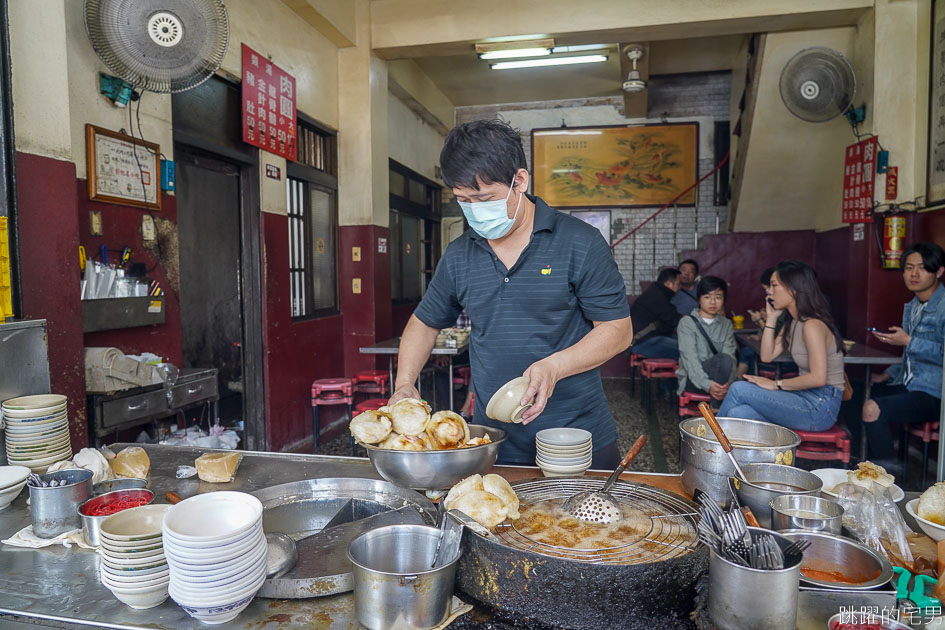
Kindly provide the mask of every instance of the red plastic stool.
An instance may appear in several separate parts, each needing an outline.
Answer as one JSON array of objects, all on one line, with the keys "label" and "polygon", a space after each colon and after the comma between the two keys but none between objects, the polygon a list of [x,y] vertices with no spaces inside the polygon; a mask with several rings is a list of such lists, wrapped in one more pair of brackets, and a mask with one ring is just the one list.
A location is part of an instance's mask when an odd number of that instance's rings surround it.
[{"label": "red plastic stool", "polygon": [[672,359],[654,358],[644,358],[641,364],[641,371],[644,383],[642,395],[644,406],[648,414],[652,412],[652,381],[664,379],[675,379],[678,366],[678,362]]},{"label": "red plastic stool", "polygon": [[631,396],[635,396],[635,385],[637,377],[637,370],[642,367],[642,363],[645,358],[643,355],[632,353],[630,355],[630,363],[631,377],[630,390]]},{"label": "red plastic stool", "polygon": [[462,366],[454,369],[452,382],[454,386],[456,385],[460,385],[468,387],[471,376],[471,370],[469,366]]},{"label": "red plastic stool", "polygon": [[357,372],[353,379],[353,391],[359,393],[366,393],[386,395],[388,391],[390,377],[388,371],[376,370]]},{"label": "red plastic stool", "polygon": [[356,404],[355,409],[358,414],[368,411],[377,410],[387,405],[389,399],[383,398],[371,398]]},{"label": "red plastic stool", "polygon": [[[319,419],[319,406],[346,405],[347,417],[351,418],[353,395],[353,384],[351,379],[343,378],[328,378],[313,381],[311,390],[312,396],[311,402],[313,411],[313,446],[317,448],[320,428]],[[356,445],[352,434],[351,439],[353,452],[355,452]]]},{"label": "red plastic stool", "polygon": [[839,460],[845,464],[849,463],[851,455],[850,439],[845,429],[835,424],[831,429],[820,432],[815,432],[795,430],[802,440],[796,451],[796,458],[801,459],[824,461]]},{"label": "red plastic stool", "polygon": [[927,468],[929,453],[929,446],[930,442],[939,440],[939,422],[925,422],[917,425],[906,425],[907,429],[907,440],[909,435],[920,438],[923,442],[922,479],[921,487],[925,489],[926,485]]},{"label": "red plastic stool", "polygon": [[700,416],[701,412],[697,409],[700,402],[711,402],[711,396],[704,394],[684,391],[679,397],[678,406],[678,415],[681,417],[696,416]]}]

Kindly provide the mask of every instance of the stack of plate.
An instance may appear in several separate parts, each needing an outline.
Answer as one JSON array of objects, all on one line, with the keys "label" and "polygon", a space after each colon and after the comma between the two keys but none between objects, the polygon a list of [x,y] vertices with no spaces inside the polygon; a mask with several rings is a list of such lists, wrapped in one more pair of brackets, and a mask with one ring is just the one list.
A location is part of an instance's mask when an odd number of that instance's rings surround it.
[{"label": "stack of plate", "polygon": [[590,466],[592,459],[592,434],[586,430],[571,428],[553,428],[540,431],[536,434],[536,462],[545,477],[568,476],[578,476],[583,474]]},{"label": "stack of plate", "polygon": [[262,503],[256,498],[243,492],[218,491],[192,497],[173,506],[166,515],[163,526],[164,546],[170,570],[169,594],[188,614],[202,622],[212,624],[224,623],[233,619],[248,606],[265,580],[267,567],[267,545],[262,526]]},{"label": "stack of plate", "polygon": [[28,467],[34,472],[40,474],[45,473],[48,467],[54,463],[71,459],[73,454],[71,446],[65,396],[54,394],[26,396],[7,400],[2,403],[2,410],[6,428],[5,440],[8,463]]},{"label": "stack of plate", "polygon": [[22,466],[13,465],[9,466],[0,466],[0,510],[5,509],[20,493],[26,485],[28,477],[31,472],[29,468]]},{"label": "stack of plate", "polygon": [[121,511],[102,520],[99,535],[101,554],[101,581],[120,601],[135,609],[151,608],[164,602],[168,596],[169,570],[163,547],[161,524],[164,516],[171,506],[167,505],[148,505]]}]

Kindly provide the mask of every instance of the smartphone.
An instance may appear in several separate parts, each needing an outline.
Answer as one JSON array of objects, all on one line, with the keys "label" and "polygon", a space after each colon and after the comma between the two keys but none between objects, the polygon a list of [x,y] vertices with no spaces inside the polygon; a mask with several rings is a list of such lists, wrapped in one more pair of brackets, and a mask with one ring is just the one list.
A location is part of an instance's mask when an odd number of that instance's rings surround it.
[{"label": "smartphone", "polygon": [[773,308],[774,308],[774,306],[772,298],[768,297],[769,298],[766,298],[767,303]]},{"label": "smartphone", "polygon": [[877,328],[868,326],[867,328],[866,326],[866,331],[871,332],[877,332],[878,330]]}]

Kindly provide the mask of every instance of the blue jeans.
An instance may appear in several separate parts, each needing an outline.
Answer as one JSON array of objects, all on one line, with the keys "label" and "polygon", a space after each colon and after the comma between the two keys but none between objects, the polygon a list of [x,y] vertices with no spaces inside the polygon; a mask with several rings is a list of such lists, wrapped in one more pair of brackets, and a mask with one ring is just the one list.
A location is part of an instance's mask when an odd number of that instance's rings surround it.
[{"label": "blue jeans", "polygon": [[676,337],[672,337],[663,335],[650,335],[638,343],[634,344],[631,349],[633,353],[642,355],[648,358],[662,358],[676,360],[678,361],[679,357],[678,343]]},{"label": "blue jeans", "polygon": [[719,416],[761,420],[771,422],[792,429],[817,432],[827,430],[835,424],[842,398],[842,391],[830,385],[812,389],[796,391],[767,390],[746,381],[738,381],[731,385],[718,413]]}]

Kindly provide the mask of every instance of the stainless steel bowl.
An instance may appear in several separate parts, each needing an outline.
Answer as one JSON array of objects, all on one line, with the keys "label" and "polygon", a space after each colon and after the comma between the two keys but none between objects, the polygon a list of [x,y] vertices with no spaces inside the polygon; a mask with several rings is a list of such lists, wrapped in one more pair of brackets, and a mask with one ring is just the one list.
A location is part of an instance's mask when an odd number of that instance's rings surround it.
[{"label": "stainless steel bowl", "polygon": [[469,425],[470,437],[479,437],[488,434],[493,442],[484,445],[467,448],[431,451],[408,451],[384,449],[365,445],[370,461],[383,479],[402,487],[425,490],[447,489],[466,477],[478,473],[486,473],[495,463],[501,445],[507,436],[505,430],[477,425]]},{"label": "stainless steel bowl", "polygon": [[123,477],[99,482],[93,485],[93,494],[98,495],[120,490],[146,488],[148,483],[148,479],[142,478]]},{"label": "stainless steel bowl", "polygon": [[83,534],[89,545],[100,546],[100,530],[102,521],[111,515],[92,516],[85,513],[89,509],[123,498],[146,498],[148,505],[154,500],[154,493],[148,489],[135,488],[133,489],[119,490],[95,496],[81,503],[76,509],[82,524]]},{"label": "stainless steel bowl", "polygon": [[[796,530],[781,532],[783,536],[793,541],[804,539],[812,543],[803,553],[800,580],[807,584],[839,590],[867,590],[876,588],[887,584],[893,576],[893,568],[887,559],[874,550],[852,539],[820,532],[813,532]],[[805,570],[810,571],[835,572],[849,579],[851,583],[823,580],[805,574]]]},{"label": "stainless steel bowl", "polygon": [[781,495],[770,501],[773,529],[777,531],[795,530],[821,531],[839,536],[842,528],[842,516],[844,511],[840,504],[829,499],[808,495]]},{"label": "stainless steel bowl", "polygon": [[810,495],[819,496],[823,480],[807,471],[789,466],[774,464],[756,463],[740,466],[747,478],[746,482],[733,477],[737,498],[740,504],[749,506],[762,528],[772,528],[772,515],[770,502],[778,496],[787,495]]},{"label": "stainless steel bowl", "polygon": [[[734,468],[703,417],[686,419],[679,423],[680,440],[681,484],[689,495],[698,487],[719,503],[724,504],[729,501],[728,477],[734,474]],[[751,463],[771,463],[793,465],[796,449],[801,440],[798,434],[782,426],[762,421],[719,416],[719,423],[733,444],[733,455],[741,466]]]},{"label": "stainless steel bowl", "polygon": [[827,626],[827,630],[836,630],[840,624],[846,624],[867,623],[876,624],[883,630],[912,630],[911,626],[902,623],[887,616],[885,617],[879,614],[862,611],[849,611],[835,614],[828,621]]}]

